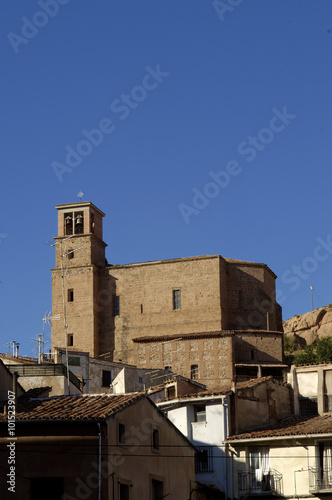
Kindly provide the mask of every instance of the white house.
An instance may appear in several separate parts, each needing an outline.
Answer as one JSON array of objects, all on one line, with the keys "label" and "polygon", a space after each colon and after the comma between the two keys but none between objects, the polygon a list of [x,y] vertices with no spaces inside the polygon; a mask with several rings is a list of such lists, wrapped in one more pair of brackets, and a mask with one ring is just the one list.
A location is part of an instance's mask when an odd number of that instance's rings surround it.
[{"label": "white house", "polygon": [[291,387],[287,384],[275,380],[271,377],[264,377],[217,389],[213,391],[207,390],[195,394],[183,395],[176,398],[156,402],[157,406],[161,409],[178,429],[193,443],[197,450],[195,471],[196,475],[196,481],[214,486],[225,493],[227,497],[232,498],[232,456],[225,453],[227,435],[254,427],[257,423],[265,424],[293,414],[293,397]]},{"label": "white house", "polygon": [[312,416],[292,417],[258,430],[227,437],[227,453],[232,459],[233,483],[233,492],[234,498],[250,498],[254,496],[262,498],[273,495],[300,500],[308,499],[331,498],[332,494],[332,414],[327,414],[320,416]]}]

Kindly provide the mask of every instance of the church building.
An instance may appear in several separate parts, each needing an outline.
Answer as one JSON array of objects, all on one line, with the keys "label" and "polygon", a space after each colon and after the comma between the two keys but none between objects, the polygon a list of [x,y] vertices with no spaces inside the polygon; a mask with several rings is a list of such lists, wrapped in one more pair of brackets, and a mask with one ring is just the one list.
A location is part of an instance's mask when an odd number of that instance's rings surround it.
[{"label": "church building", "polygon": [[232,381],[267,375],[281,376],[283,365],[283,341],[281,311],[275,296],[275,275],[266,264],[234,260],[212,255],[128,264],[109,264],[105,258],[106,244],[103,240],[103,212],[90,202],[81,202],[58,205],[58,234],[55,238],[56,260],[52,275],[52,314],[61,318],[52,322],[52,353],[55,347],[65,347],[90,353],[91,357],[123,362],[145,368],[162,368],[211,386]]}]

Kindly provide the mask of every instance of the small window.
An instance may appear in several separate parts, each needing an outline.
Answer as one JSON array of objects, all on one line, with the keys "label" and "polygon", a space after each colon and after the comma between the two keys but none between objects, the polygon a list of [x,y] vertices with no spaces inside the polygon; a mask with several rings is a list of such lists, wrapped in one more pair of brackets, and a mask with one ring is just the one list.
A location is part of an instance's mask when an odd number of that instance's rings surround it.
[{"label": "small window", "polygon": [[[37,478],[30,478],[30,494],[29,498],[36,499],[36,500],[43,499],[47,497],[51,499],[58,499],[63,498],[65,493],[64,484],[64,477],[39,477]],[[27,484],[29,480],[27,477]],[[27,486],[29,490],[29,486],[27,485]]]},{"label": "small window", "polygon": [[68,334],[67,337],[67,345],[68,347],[72,347],[74,345],[73,338],[73,334]]},{"label": "small window", "polygon": [[155,450],[159,450],[159,430],[157,429],[153,429],[152,436],[152,448]]},{"label": "small window", "polygon": [[196,473],[205,472],[213,472],[212,450],[212,446],[198,446],[196,455],[195,460],[195,471]]},{"label": "small window", "polygon": [[178,289],[174,290],[173,291],[173,309],[175,310],[179,310],[180,308],[180,290]]},{"label": "small window", "polygon": [[318,410],[317,397],[312,397],[310,398],[299,398],[300,411],[300,415],[302,416],[311,415],[318,415]]},{"label": "small window", "polygon": [[114,316],[118,316],[120,313],[120,298],[119,296],[115,296],[114,299]]},{"label": "small window", "polygon": [[163,482],[158,480],[152,479],[151,487],[152,493],[151,497],[152,499],[153,500],[160,500],[164,498],[164,495]]},{"label": "small window", "polygon": [[251,356],[251,360],[254,360],[255,358],[255,353],[254,349],[251,349],[250,352]]},{"label": "small window", "polygon": [[125,425],[120,423],[119,422],[118,429],[118,439],[119,443],[124,444],[125,444],[126,441],[125,436]]},{"label": "small window", "polygon": [[94,233],[95,224],[94,221],[94,213],[91,213],[90,218],[90,232],[93,233]]},{"label": "small window", "polygon": [[130,498],[129,494],[130,492],[130,488],[128,484],[119,483],[119,500],[129,500]]},{"label": "small window", "polygon": [[68,289],[68,302],[73,302],[74,300],[74,290],[72,289]]},{"label": "small window", "polygon": [[112,379],[111,376],[111,371],[107,370],[103,370],[102,373],[102,387],[110,387]]},{"label": "small window", "polygon": [[165,397],[168,399],[172,399],[176,397],[176,392],[175,385],[174,385],[165,389]]},{"label": "small window", "polygon": [[75,254],[74,250],[70,250],[72,249],[68,250],[67,255],[68,259],[70,260],[74,258],[74,252]]},{"label": "small window", "polygon": [[142,303],[140,307],[141,309],[141,314],[143,314],[143,305]]},{"label": "small window", "polygon": [[205,405],[198,405],[194,407],[195,413],[195,422],[206,422],[206,409]]},{"label": "small window", "polygon": [[68,356],[68,364],[72,366],[80,366],[80,357],[74,356]]},{"label": "small window", "polygon": [[138,381],[141,385],[143,383],[143,379],[144,378],[140,377],[139,376]]},{"label": "small window", "polygon": [[191,365],[191,374],[190,378],[193,379],[198,379],[198,365],[194,364],[196,365]]}]

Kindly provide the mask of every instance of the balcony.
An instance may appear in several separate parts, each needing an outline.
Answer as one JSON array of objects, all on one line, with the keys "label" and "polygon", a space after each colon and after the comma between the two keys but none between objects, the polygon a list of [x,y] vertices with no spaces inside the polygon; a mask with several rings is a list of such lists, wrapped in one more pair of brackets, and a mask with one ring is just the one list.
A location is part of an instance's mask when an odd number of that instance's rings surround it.
[{"label": "balcony", "polygon": [[275,470],[270,469],[265,475],[260,468],[256,470],[247,472],[245,471],[238,471],[238,480],[239,496],[249,496],[271,495],[278,496],[282,495],[282,474]]},{"label": "balcony", "polygon": [[324,468],[315,468],[309,467],[309,493],[327,493],[331,494],[332,488],[332,467]]},{"label": "balcony", "polygon": [[[51,363],[47,364],[39,364],[23,365],[19,364],[7,365],[7,367],[11,373],[17,373],[19,377],[27,377],[58,376],[62,376],[67,377],[67,368],[62,364],[54,364]],[[77,388],[83,392],[83,384],[69,369],[69,379]]]}]

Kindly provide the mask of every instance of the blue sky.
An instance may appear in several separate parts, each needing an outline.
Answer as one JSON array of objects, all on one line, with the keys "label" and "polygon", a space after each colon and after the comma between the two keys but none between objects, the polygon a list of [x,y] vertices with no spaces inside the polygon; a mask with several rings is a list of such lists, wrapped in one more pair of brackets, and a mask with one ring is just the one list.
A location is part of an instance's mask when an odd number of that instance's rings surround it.
[{"label": "blue sky", "polygon": [[35,343],[30,339],[42,332],[42,317],[51,307],[51,269],[54,265],[54,248],[46,244],[57,234],[56,204],[76,202],[78,191],[105,212],[104,231],[109,263],[126,263],[210,254],[265,263],[278,275],[277,286],[284,319],[311,310],[310,283],[314,286],[314,308],[331,303],[332,231],[329,224],[331,173],[332,3],[328,0],[228,0],[216,2],[208,0],[123,0],[50,0],[30,1],[18,0],[2,5],[0,18],[2,74],[1,113],[2,161],[0,245],[1,258],[0,287],[0,351],[7,351],[3,344],[17,339],[21,344],[21,354],[31,355]]}]

